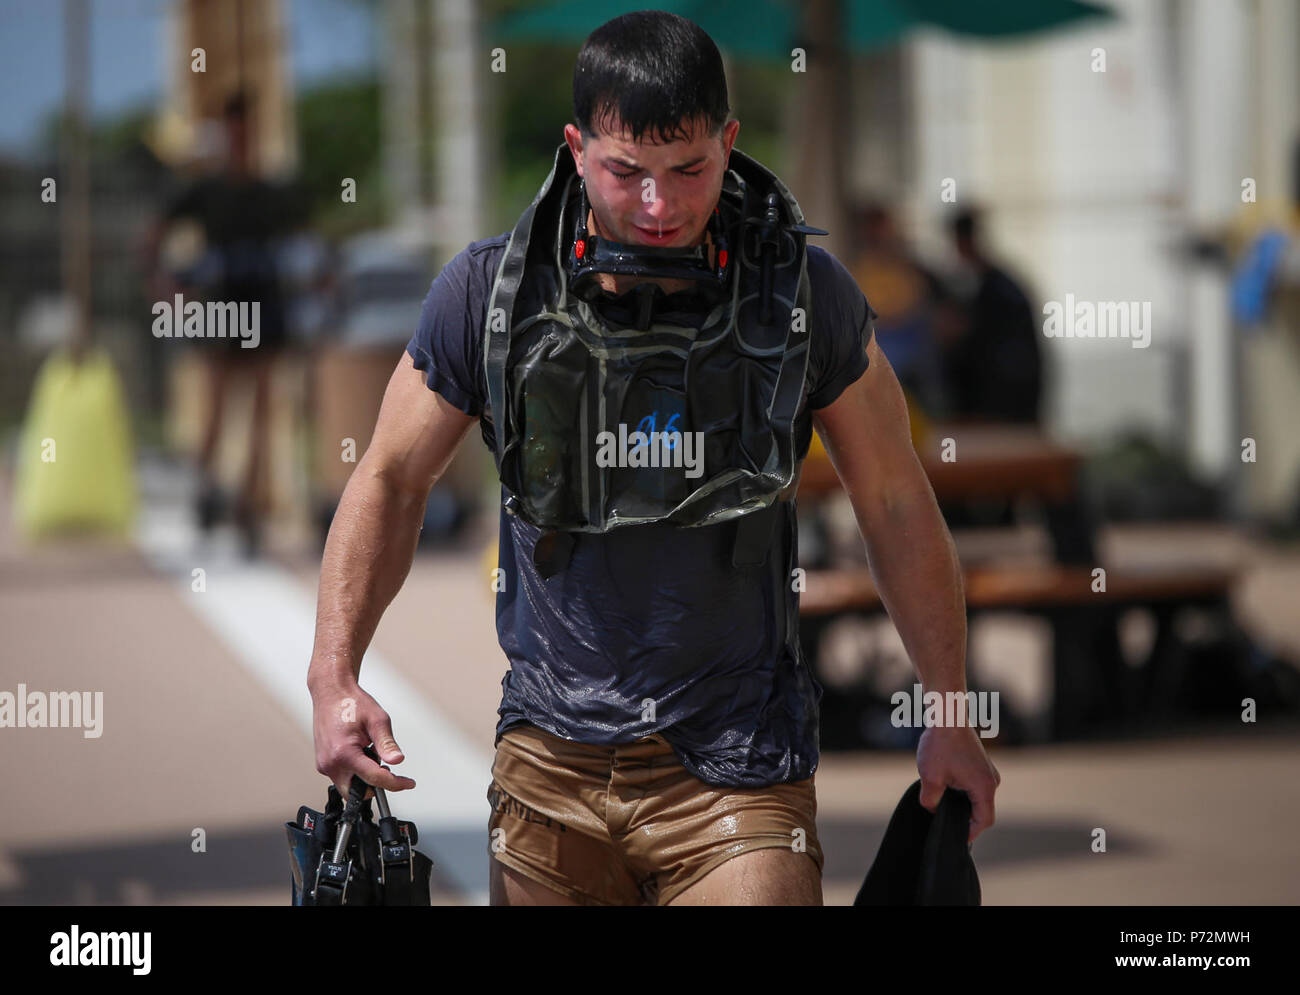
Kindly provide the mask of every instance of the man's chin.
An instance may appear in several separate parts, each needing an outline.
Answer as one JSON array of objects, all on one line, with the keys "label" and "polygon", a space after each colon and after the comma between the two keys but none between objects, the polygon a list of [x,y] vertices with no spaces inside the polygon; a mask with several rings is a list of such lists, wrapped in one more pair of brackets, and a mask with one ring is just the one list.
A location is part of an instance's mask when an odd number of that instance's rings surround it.
[{"label": "man's chin", "polygon": [[692,244],[685,234],[686,229],[680,226],[672,229],[666,229],[660,234],[656,229],[644,229],[634,225],[631,231],[631,244],[652,247],[688,247]]}]

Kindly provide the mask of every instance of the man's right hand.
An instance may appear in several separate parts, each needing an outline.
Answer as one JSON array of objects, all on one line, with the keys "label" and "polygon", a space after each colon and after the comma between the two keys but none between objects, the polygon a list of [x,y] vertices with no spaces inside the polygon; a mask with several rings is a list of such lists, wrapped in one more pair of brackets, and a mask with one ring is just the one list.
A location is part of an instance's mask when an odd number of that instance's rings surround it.
[{"label": "man's right hand", "polygon": [[[395,792],[415,787],[415,780],[393,774],[380,764],[398,764],[405,758],[394,739],[388,714],[357,685],[359,665],[343,666],[364,654],[384,611],[398,591],[413,561],[430,492],[475,421],[427,386],[424,372],[415,369],[411,353],[404,351],[389,381],[370,443],[350,477],[333,518],[322,559],[315,639],[306,681],[314,706],[314,734],[317,771],[328,776],[346,798],[353,774],[371,785]],[[381,763],[367,758],[362,751],[373,742]]]},{"label": "man's right hand", "polygon": [[414,779],[394,774],[365,755],[363,750],[372,743],[384,763],[395,764],[404,761],[404,755],[393,737],[390,717],[382,707],[356,684],[319,689],[313,693],[313,720],[317,772],[328,776],[346,800],[354,773],[368,784],[389,791],[407,790],[416,786]]}]

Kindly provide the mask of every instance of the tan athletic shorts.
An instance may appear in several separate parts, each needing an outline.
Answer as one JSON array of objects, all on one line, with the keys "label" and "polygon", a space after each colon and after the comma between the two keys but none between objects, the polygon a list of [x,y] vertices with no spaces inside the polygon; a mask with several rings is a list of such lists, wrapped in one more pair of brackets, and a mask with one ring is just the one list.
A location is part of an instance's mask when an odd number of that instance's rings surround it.
[{"label": "tan athletic shorts", "polygon": [[583,904],[609,905],[665,904],[731,857],[753,850],[778,846],[806,852],[821,872],[824,860],[817,836],[814,778],[758,789],[720,788],[705,784],[686,770],[662,736],[656,734],[622,746],[592,746],[567,741],[529,724],[509,729],[498,743],[488,798],[492,805],[489,851],[494,858],[528,878]]}]

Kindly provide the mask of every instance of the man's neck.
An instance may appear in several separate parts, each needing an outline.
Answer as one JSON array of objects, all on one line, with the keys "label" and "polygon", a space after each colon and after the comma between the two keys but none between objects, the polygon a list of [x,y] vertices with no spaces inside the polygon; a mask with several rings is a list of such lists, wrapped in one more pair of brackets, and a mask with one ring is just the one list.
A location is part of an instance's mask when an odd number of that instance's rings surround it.
[{"label": "man's neck", "polygon": [[[596,277],[601,287],[614,294],[623,294],[638,284],[648,282],[655,283],[664,289],[666,293],[672,293],[693,288],[695,281],[679,279],[672,279],[642,276],[620,275],[605,273],[596,273]],[[706,246],[710,267],[714,266],[714,247],[707,226],[701,240]],[[599,237],[605,237],[600,231],[593,212],[589,209],[587,225],[588,230]]]}]

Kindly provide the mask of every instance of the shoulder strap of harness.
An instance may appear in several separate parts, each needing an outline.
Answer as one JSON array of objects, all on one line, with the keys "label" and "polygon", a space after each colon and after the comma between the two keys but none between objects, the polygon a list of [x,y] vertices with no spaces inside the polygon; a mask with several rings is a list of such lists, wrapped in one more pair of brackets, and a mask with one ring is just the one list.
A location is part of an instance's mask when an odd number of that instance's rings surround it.
[{"label": "shoulder strap of harness", "polygon": [[510,236],[488,304],[485,359],[488,398],[496,441],[492,451],[500,477],[505,440],[509,438],[509,412],[506,403],[506,368],[512,334],[514,305],[523,281],[531,233],[539,206],[554,186],[568,150],[563,144],[558,147],[551,171],[539,192],[521,216]]}]

